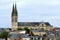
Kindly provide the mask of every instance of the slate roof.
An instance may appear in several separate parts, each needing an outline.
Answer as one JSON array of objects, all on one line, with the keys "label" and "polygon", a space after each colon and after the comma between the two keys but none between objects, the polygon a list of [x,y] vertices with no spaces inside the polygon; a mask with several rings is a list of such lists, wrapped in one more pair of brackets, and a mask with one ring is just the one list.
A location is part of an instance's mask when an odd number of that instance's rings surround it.
[{"label": "slate roof", "polygon": [[29,36],[29,34],[20,34],[20,37],[23,38],[29,38],[38,37],[36,38],[40,37],[39,38],[43,36],[36,36],[38,35],[34,36]]},{"label": "slate roof", "polygon": [[[18,26],[35,26],[35,25],[39,26],[42,22],[22,22],[18,22]],[[46,26],[52,26],[47,22],[43,22]]]},{"label": "slate roof", "polygon": [[29,34],[20,34],[20,37],[23,38],[30,38]]},{"label": "slate roof", "polygon": [[20,34],[9,34],[9,38],[15,39],[13,38],[19,38],[20,36]]},{"label": "slate roof", "polygon": [[29,36],[29,34],[11,34],[10,33],[9,38],[13,39],[16,38],[21,38],[19,37],[24,38],[30,38],[30,39],[35,37],[38,38],[45,38],[41,36]]}]

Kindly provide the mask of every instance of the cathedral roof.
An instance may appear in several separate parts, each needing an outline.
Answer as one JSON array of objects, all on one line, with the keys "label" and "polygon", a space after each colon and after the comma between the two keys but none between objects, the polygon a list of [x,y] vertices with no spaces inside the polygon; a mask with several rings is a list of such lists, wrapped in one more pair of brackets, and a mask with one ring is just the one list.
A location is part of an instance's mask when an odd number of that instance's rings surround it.
[{"label": "cathedral roof", "polygon": [[42,23],[43,23],[47,26],[51,26],[50,23],[46,22],[18,22],[18,26],[33,26],[37,25],[38,26]]}]

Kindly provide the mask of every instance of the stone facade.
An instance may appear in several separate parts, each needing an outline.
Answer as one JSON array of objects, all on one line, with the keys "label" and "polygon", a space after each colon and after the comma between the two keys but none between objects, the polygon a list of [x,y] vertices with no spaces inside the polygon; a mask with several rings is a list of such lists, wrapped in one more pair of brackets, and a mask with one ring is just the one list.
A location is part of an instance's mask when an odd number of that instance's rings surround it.
[{"label": "stone facade", "polygon": [[17,30],[17,28],[23,28],[28,27],[30,29],[39,29],[50,30],[52,28],[54,28],[47,22],[18,22],[18,14],[16,6],[16,5],[17,4],[13,5],[12,16],[11,14],[12,22],[12,31]]},{"label": "stone facade", "polygon": [[16,7],[16,3],[14,8],[14,4],[13,6],[12,15],[11,14],[12,20],[12,31],[15,30],[17,30],[18,26],[18,16]]}]

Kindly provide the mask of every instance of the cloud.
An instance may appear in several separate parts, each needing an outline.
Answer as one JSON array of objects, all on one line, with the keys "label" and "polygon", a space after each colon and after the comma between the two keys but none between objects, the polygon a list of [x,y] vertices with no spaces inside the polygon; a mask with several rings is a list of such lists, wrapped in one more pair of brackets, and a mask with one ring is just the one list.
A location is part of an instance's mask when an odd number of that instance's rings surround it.
[{"label": "cloud", "polygon": [[15,2],[16,1],[16,3],[18,7],[23,6],[24,6],[25,2],[20,0],[5,0],[1,0],[0,3],[0,9],[9,9],[10,7],[10,10]]},{"label": "cloud", "polygon": [[41,5],[59,5],[60,3],[60,1],[58,0],[1,0],[0,3],[1,7],[0,8],[1,10],[3,8],[4,9],[3,7],[5,6],[5,9],[8,8],[8,4],[9,6],[10,4],[9,8],[10,6],[14,5],[12,4],[16,2],[18,7],[23,7],[29,5],[38,5],[36,4]]},{"label": "cloud", "polygon": [[[15,3],[16,2],[17,5],[18,11],[19,12],[19,21],[41,21],[41,20],[45,20],[46,21],[46,20],[50,22],[55,22],[56,20],[60,20],[60,18],[59,17],[60,17],[60,1],[59,0],[0,0],[0,12],[1,14],[0,14],[1,15],[0,18],[1,18],[0,22],[2,22],[2,25],[1,25],[1,23],[0,23],[0,26],[6,25],[5,26],[12,26],[10,25],[10,20],[9,19],[10,18],[10,14],[12,10],[13,3]],[[57,24],[58,22],[52,24],[55,24],[55,26],[60,24]],[[7,20],[9,21],[6,23]],[[29,17],[28,19],[27,17]],[[4,19],[6,19],[4,20]],[[8,23],[9,22],[9,24]],[[59,16],[58,15],[59,15]],[[3,22],[2,22],[3,21]],[[59,21],[60,22],[60,21]]]},{"label": "cloud", "polygon": [[48,5],[59,5],[60,3],[60,1],[58,0],[22,0],[24,1],[28,4],[37,4]]}]

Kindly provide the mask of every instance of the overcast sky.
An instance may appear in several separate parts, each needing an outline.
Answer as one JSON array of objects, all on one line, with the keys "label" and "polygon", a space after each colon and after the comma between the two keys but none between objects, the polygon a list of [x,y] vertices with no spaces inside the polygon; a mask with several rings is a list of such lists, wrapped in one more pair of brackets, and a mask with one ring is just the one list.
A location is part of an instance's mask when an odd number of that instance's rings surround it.
[{"label": "overcast sky", "polygon": [[19,17],[18,20],[20,22],[41,22],[43,19],[44,22],[48,22],[55,27],[60,27],[60,0],[0,0],[0,28],[7,28],[11,27],[11,15],[13,3],[16,3],[17,4],[18,16]]}]

